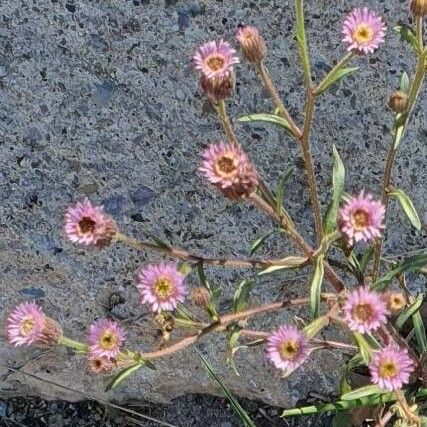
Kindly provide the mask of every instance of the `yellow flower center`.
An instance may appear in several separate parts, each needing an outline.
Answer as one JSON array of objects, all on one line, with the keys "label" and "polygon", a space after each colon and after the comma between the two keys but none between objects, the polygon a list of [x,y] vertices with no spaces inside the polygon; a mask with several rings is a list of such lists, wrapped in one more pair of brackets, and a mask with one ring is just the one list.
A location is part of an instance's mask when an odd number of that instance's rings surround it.
[{"label": "yellow flower center", "polygon": [[366,24],[361,24],[359,25],[358,25],[353,33],[353,38],[359,43],[363,44],[372,41],[374,34],[373,28],[369,26]]},{"label": "yellow flower center", "polygon": [[116,334],[111,331],[107,330],[102,333],[99,339],[100,345],[103,350],[110,350],[116,347],[118,343],[118,338],[117,334]]},{"label": "yellow flower center", "polygon": [[173,288],[173,285],[171,281],[166,277],[162,277],[158,279],[157,279],[154,285],[154,290],[157,295],[162,298],[166,298],[170,296],[172,292]]},{"label": "yellow flower center", "polygon": [[87,217],[83,217],[79,222],[78,224],[79,228],[79,231],[84,234],[94,232],[95,227],[96,223],[91,218]]},{"label": "yellow flower center", "polygon": [[372,319],[373,315],[373,310],[371,305],[369,304],[357,304],[352,311],[352,313],[353,317],[362,322],[368,322]]},{"label": "yellow flower center", "polygon": [[352,217],[354,226],[357,230],[361,230],[365,228],[369,225],[369,215],[366,211],[359,209],[354,212],[354,213]]},{"label": "yellow flower center", "polygon": [[215,72],[219,70],[224,67],[225,62],[223,57],[219,55],[212,55],[211,57],[207,59],[206,63],[209,68],[213,71]]},{"label": "yellow flower center", "polygon": [[283,343],[282,343],[279,350],[280,355],[282,359],[289,360],[294,358],[298,353],[300,346],[298,342],[296,341],[287,341]]},{"label": "yellow flower center", "polygon": [[233,174],[233,173],[236,169],[236,166],[235,166],[233,157],[229,155],[226,155],[216,160],[215,165],[215,170],[217,174],[221,176],[228,177]]},{"label": "yellow flower center", "polygon": [[25,337],[26,336],[32,332],[34,328],[36,323],[34,319],[35,318],[33,318],[29,316],[25,316],[21,322],[20,329],[20,334]]},{"label": "yellow flower center", "polygon": [[397,375],[398,371],[398,367],[394,361],[392,360],[385,360],[380,362],[379,368],[379,372],[381,377],[386,379],[395,377]]}]

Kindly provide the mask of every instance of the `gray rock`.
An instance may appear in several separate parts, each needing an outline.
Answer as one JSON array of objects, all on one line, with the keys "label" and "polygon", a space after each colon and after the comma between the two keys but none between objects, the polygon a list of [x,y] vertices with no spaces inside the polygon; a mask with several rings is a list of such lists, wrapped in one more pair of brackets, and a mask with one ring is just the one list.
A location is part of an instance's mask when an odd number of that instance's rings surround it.
[{"label": "gray rock", "polygon": [[[48,315],[60,321],[68,337],[84,340],[88,326],[94,319],[108,315],[108,295],[119,290],[127,301],[112,312],[124,320],[129,346],[148,351],[159,345],[151,314],[141,305],[135,285],[138,268],[160,256],[116,245],[101,251],[73,245],[63,237],[63,214],[69,204],[86,196],[96,203],[104,203],[108,212],[115,216],[122,232],[146,240],[151,233],[176,246],[207,256],[249,257],[250,243],[276,226],[250,205],[227,201],[198,175],[201,151],[209,142],[224,139],[222,130],[198,87],[198,78],[191,68],[191,58],[197,46],[211,39],[232,39],[239,23],[258,25],[271,50],[265,63],[298,124],[303,122],[303,81],[294,39],[292,2],[203,0],[199,13],[191,2],[161,1],[68,1],[34,0],[30,2],[2,1],[2,64],[10,64],[0,82],[0,229],[1,247],[0,324],[4,324],[7,312],[17,303],[28,299],[21,289],[44,289],[43,307]],[[318,99],[312,134],[313,153],[324,211],[330,198],[332,144],[336,145],[347,168],[346,192],[352,193],[364,188],[378,195],[393,117],[385,106],[391,90],[397,87],[401,73],[415,69],[408,50],[390,29],[386,43],[372,56],[357,58],[358,72]],[[120,402],[142,398],[164,402],[183,393],[219,393],[190,347],[157,363],[157,371],[142,370],[117,390],[105,394],[105,379],[88,374],[84,358],[60,347],[46,354],[35,348],[11,348],[0,333],[0,359],[3,365],[22,366],[39,376],[92,395]],[[298,146],[274,125],[241,125],[236,118],[252,112],[270,112],[273,108],[250,66],[243,62],[237,68],[236,94],[227,102],[239,139],[265,180],[275,189],[285,169],[292,166],[296,172],[287,185],[285,202],[303,235],[313,240],[312,218]],[[338,353],[315,353],[305,366],[283,381],[267,362],[261,347],[240,350],[235,357],[239,378],[224,363],[225,336],[218,334],[201,338],[200,347],[234,394],[288,407],[312,392],[328,395],[336,392],[343,359]],[[308,37],[317,79],[346,52],[339,33],[345,13],[357,3],[344,0],[337,2],[306,2]],[[426,98],[416,107],[394,168],[393,184],[406,190],[424,219],[426,210],[425,138]],[[299,272],[257,277],[250,304],[255,305],[308,294],[307,278]],[[384,250],[390,256],[426,247],[426,230],[414,233],[396,204],[392,202]],[[51,398],[82,399],[80,394],[13,373],[2,384],[1,396],[23,393],[39,394]],[[207,268],[210,281],[223,287],[220,307],[228,310],[239,281],[253,275],[253,271]],[[252,319],[249,327],[270,330],[299,316],[308,321],[308,311],[297,309]],[[364,5],[380,10],[391,29],[398,20],[410,20],[400,0],[389,0],[386,10],[381,1],[365,0]],[[259,257],[276,257],[296,253],[287,240],[277,234],[259,252]],[[180,22],[185,31],[178,31],[178,8],[186,3],[188,21]],[[409,275],[408,286],[416,292],[426,283]],[[197,286],[197,276],[191,273],[188,284]]]}]

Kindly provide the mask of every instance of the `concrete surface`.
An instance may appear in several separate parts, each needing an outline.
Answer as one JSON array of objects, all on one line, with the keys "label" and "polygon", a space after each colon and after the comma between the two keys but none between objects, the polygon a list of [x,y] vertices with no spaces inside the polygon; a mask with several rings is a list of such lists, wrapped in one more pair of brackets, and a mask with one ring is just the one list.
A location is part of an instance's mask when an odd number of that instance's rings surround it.
[{"label": "concrete surface", "polygon": [[[86,326],[94,319],[108,314],[110,294],[119,292],[126,302],[113,312],[129,331],[129,341],[146,351],[155,344],[155,333],[147,308],[139,306],[134,276],[139,266],[157,257],[118,246],[99,252],[71,245],[62,234],[62,216],[69,203],[87,196],[95,202],[103,202],[125,233],[142,238],[153,233],[173,244],[204,254],[247,256],[250,242],[270,229],[273,225],[249,205],[230,203],[206,185],[195,172],[203,146],[224,136],[201,94],[190,62],[197,45],[214,38],[232,39],[239,23],[257,24],[271,48],[267,64],[291,112],[302,122],[302,78],[293,37],[293,2],[281,1],[68,0],[1,0],[0,21],[0,322],[4,321],[6,311],[22,300],[39,299],[48,314],[62,322],[69,337],[84,338]],[[358,191],[362,186],[378,195],[393,116],[384,105],[403,71],[414,67],[408,49],[390,29],[386,45],[373,55],[356,60],[361,70],[326,94],[318,103],[312,137],[316,169],[322,188],[322,202],[327,203],[332,143],[336,144],[348,169],[347,192]],[[0,365],[26,366],[27,371],[98,396],[125,400],[143,398],[161,402],[185,393],[217,392],[191,348],[159,363],[157,372],[142,371],[121,388],[105,396],[102,379],[94,379],[86,371],[83,359],[64,350],[12,349],[0,337]],[[285,381],[266,363],[261,347],[241,352],[236,359],[242,376],[238,377],[225,367],[223,338],[204,339],[199,345],[236,394],[282,406],[292,405],[311,391],[327,395],[336,391],[341,357],[334,354],[317,354],[300,370]],[[237,125],[238,135],[263,176],[274,186],[286,168],[293,164],[295,172],[286,192],[286,204],[306,237],[311,235],[311,214],[297,145],[274,127],[258,125]],[[343,15],[354,6],[367,5],[383,13],[390,28],[399,20],[408,21],[406,1],[330,1],[307,2],[307,21],[314,75],[318,80],[345,51],[339,40]],[[427,137],[425,98],[418,104],[394,171],[395,184],[406,190],[425,219],[425,144]],[[238,67],[237,94],[229,104],[233,117],[272,109],[251,68],[244,64]],[[306,294],[305,277],[283,274],[258,279],[253,304]],[[401,253],[425,247],[426,234],[413,232],[394,204],[385,249],[387,253]],[[1,395],[32,394],[55,398],[79,399],[75,393],[57,389],[19,375],[11,375],[0,384]],[[210,278],[223,285],[222,310],[230,307],[233,287],[251,272],[209,269]],[[292,319],[293,313],[307,319],[307,313],[298,311],[260,318],[253,325],[266,330]],[[283,239],[273,238],[260,253],[269,257],[294,253]],[[426,284],[414,281],[410,285],[418,288]]]}]

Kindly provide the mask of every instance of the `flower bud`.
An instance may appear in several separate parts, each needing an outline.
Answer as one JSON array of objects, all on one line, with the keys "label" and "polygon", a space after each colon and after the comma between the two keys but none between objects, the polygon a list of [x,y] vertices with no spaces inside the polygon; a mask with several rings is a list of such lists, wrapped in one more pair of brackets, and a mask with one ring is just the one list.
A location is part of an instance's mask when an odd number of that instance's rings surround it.
[{"label": "flower bud", "polygon": [[408,101],[408,96],[405,92],[401,90],[396,90],[398,91],[393,92],[389,99],[388,105],[394,112],[399,113],[403,112],[406,109]]},{"label": "flower bud", "polygon": [[205,288],[202,287],[198,287],[193,291],[192,296],[194,304],[202,308],[206,308],[210,302],[211,301],[211,297],[209,291]]},{"label": "flower bud", "polygon": [[410,4],[410,9],[412,13],[415,17],[425,17],[427,14],[427,0],[412,0]]},{"label": "flower bud", "polygon": [[37,341],[37,343],[45,345],[58,345],[63,334],[62,326],[55,320],[45,316],[44,320],[44,324],[39,338]]},{"label": "flower bud", "polygon": [[406,306],[407,302],[407,300],[404,294],[400,292],[390,291],[391,292],[386,292],[384,295],[384,299],[387,305],[387,307],[392,314],[397,314]]},{"label": "flower bud", "polygon": [[265,57],[267,53],[267,49],[265,41],[259,33],[258,29],[252,26],[244,26],[239,29],[236,35],[236,39],[238,40],[244,56],[247,61],[253,64],[257,64],[261,62]]}]

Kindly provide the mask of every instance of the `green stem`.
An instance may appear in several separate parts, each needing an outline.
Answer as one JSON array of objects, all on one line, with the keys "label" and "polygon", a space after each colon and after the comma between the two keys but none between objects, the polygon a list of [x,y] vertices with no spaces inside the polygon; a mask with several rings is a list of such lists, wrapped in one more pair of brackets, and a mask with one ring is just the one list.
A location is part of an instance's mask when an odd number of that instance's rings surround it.
[{"label": "green stem", "polygon": [[213,104],[218,114],[218,116],[222,124],[225,133],[230,144],[233,144],[239,146],[239,144],[238,140],[231,123],[226,111],[225,103],[223,100],[219,100],[217,104]]},{"label": "green stem", "polygon": [[73,340],[64,336],[62,336],[59,341],[59,344],[73,349],[79,352],[87,352],[88,348],[86,344]]}]

